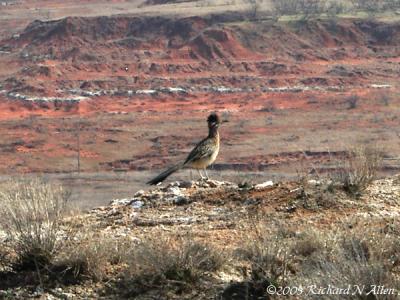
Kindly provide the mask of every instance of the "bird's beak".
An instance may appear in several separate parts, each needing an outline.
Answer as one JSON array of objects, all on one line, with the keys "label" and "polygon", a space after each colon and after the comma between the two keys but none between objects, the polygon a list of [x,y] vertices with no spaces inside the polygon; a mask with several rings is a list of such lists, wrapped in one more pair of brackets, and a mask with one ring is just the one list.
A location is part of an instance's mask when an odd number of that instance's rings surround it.
[{"label": "bird's beak", "polygon": [[228,123],[230,121],[226,120],[222,120],[221,123]]}]

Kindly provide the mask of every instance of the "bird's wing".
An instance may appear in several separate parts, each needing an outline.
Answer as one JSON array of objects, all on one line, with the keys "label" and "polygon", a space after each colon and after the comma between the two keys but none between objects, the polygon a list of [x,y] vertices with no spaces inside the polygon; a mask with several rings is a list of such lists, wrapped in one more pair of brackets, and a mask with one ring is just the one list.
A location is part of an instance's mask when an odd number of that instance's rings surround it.
[{"label": "bird's wing", "polygon": [[208,138],[207,138],[205,139],[204,139],[196,145],[196,146],[189,154],[184,163],[184,165],[185,165],[194,161],[211,156],[214,152],[213,141]]}]

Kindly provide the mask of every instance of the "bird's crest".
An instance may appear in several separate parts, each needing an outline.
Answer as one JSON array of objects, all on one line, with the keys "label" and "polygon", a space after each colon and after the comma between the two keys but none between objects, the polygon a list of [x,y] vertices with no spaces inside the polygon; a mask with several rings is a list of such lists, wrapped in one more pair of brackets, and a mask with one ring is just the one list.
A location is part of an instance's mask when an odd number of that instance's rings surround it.
[{"label": "bird's crest", "polygon": [[212,113],[208,116],[207,121],[209,123],[217,123],[217,124],[221,123],[219,116],[215,113]]}]

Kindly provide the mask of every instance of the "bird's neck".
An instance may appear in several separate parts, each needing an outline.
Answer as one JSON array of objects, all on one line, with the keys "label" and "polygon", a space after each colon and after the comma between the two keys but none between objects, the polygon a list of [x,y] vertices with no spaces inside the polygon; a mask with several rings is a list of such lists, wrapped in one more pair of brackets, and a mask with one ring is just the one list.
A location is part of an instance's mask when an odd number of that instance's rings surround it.
[{"label": "bird's neck", "polygon": [[210,126],[209,131],[208,137],[211,138],[219,138],[218,127],[211,127]]}]

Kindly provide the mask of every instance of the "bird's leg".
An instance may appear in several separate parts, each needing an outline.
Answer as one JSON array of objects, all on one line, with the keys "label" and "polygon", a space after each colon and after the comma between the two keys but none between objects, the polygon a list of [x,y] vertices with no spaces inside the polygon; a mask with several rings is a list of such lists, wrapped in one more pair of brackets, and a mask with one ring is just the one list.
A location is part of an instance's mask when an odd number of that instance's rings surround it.
[{"label": "bird's leg", "polygon": [[190,172],[190,180],[193,181],[193,174],[191,169]]},{"label": "bird's leg", "polygon": [[209,176],[208,176],[206,168],[204,168],[205,176],[206,174],[206,179],[209,180]]},{"label": "bird's leg", "polygon": [[200,169],[197,169],[199,174],[201,178],[202,181],[204,179],[202,173],[201,175]]}]

